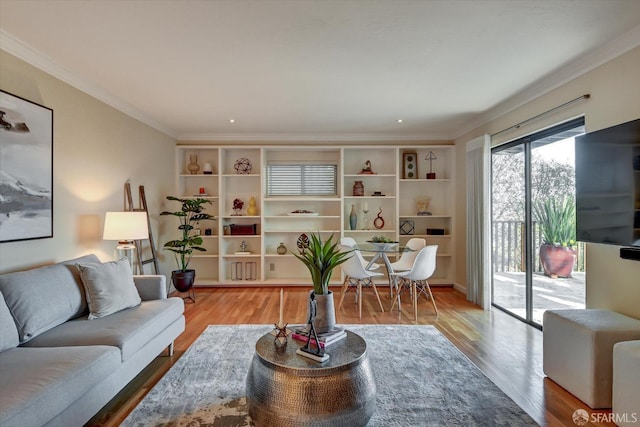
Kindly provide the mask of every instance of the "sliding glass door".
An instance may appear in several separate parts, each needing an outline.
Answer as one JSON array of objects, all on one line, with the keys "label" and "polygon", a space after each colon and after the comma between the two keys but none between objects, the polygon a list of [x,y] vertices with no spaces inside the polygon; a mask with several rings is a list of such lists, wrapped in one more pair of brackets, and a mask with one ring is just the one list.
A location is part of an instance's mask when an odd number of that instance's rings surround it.
[{"label": "sliding glass door", "polygon": [[[575,177],[573,155],[573,137],[584,133],[584,122],[582,118],[528,136],[492,149],[492,248],[493,254],[492,277],[492,304],[497,307],[529,323],[540,326],[542,322],[542,315],[546,309],[584,307],[584,275],[576,271],[578,254],[575,239]],[[547,226],[559,222],[564,228],[560,230],[550,230]],[[562,267],[549,266],[551,260]]]}]

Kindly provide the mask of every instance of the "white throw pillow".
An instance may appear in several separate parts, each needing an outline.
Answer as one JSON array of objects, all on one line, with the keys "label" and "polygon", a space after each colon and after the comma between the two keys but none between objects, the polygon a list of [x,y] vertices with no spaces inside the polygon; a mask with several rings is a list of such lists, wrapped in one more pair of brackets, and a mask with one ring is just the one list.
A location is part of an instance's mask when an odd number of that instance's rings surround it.
[{"label": "white throw pillow", "polygon": [[141,304],[141,299],[133,280],[133,274],[129,263],[125,258],[117,261],[102,263],[77,264],[85,290],[88,305],[90,312],[88,318],[93,319],[104,317],[124,309],[136,306]]}]

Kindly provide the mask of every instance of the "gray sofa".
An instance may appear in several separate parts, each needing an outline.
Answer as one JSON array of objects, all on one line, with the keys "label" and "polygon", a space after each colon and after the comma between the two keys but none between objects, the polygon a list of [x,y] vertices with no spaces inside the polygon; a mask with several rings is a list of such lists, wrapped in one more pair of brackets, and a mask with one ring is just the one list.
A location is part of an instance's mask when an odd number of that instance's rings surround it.
[{"label": "gray sofa", "polygon": [[142,301],[139,305],[96,319],[88,319],[87,299],[77,264],[100,263],[96,256],[90,255],[50,266],[14,273],[0,275],[0,426],[81,426],[93,416],[156,357],[166,348],[171,352],[174,339],[185,330],[184,304],[181,298],[166,298],[165,276],[134,276],[135,286]]}]

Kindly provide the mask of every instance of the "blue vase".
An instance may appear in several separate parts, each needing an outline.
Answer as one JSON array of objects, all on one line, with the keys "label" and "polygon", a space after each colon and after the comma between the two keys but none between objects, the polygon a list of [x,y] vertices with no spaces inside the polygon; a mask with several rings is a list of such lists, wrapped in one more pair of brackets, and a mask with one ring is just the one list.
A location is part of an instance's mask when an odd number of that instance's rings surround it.
[{"label": "blue vase", "polygon": [[351,230],[356,230],[357,228],[357,215],[355,209],[355,205],[352,205],[352,207],[351,212],[349,217],[350,227]]}]

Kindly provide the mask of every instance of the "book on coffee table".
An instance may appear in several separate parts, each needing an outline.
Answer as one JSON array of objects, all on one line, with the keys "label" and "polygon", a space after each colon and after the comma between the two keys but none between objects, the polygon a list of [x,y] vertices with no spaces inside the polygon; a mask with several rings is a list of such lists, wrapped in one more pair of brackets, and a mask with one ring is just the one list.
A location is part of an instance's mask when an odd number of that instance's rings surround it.
[{"label": "book on coffee table", "polygon": [[[317,333],[320,347],[323,348],[343,339],[346,337],[346,332],[344,329],[335,327],[332,331],[324,333]],[[307,325],[294,327],[291,336],[295,339],[306,343],[309,335],[309,329]],[[315,345],[316,344],[315,339],[311,338],[311,343]]]}]

